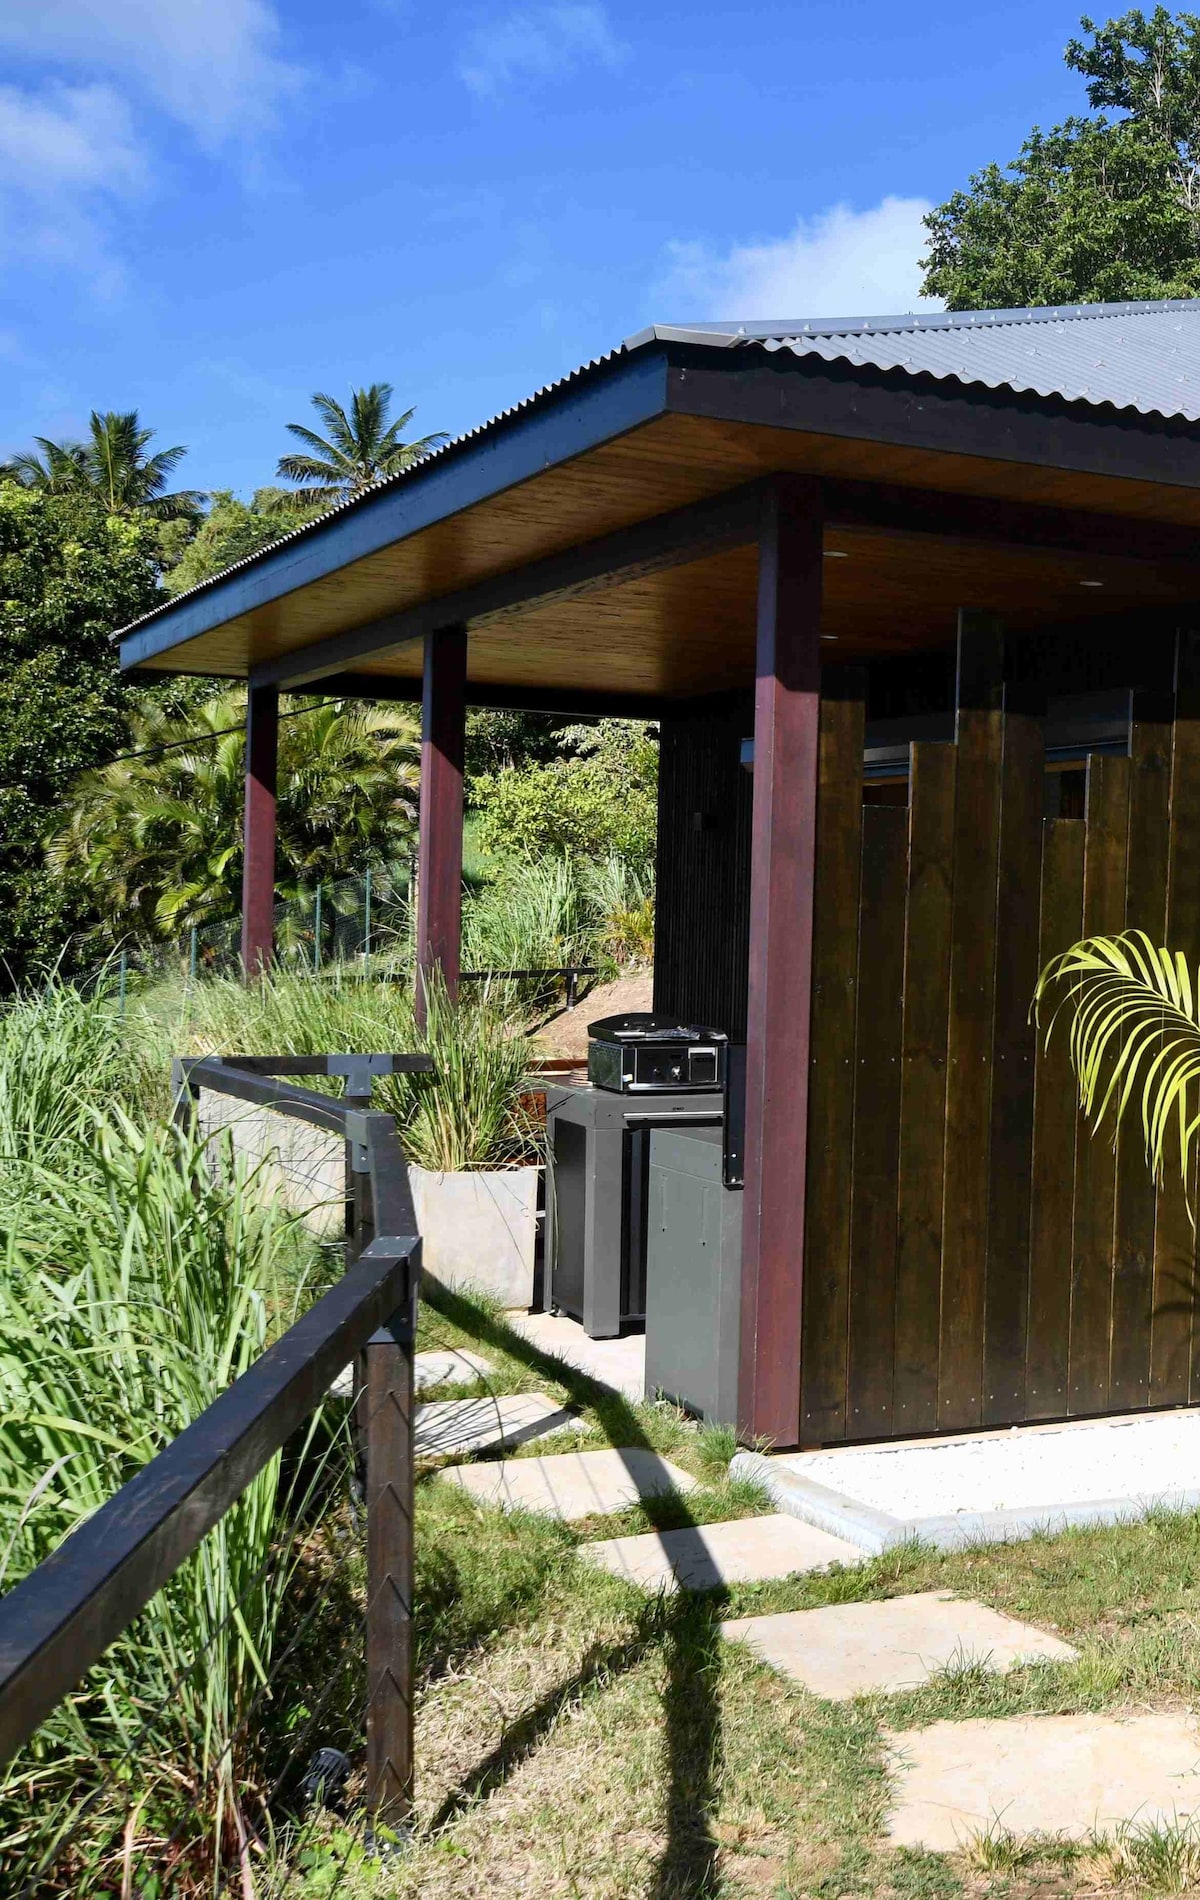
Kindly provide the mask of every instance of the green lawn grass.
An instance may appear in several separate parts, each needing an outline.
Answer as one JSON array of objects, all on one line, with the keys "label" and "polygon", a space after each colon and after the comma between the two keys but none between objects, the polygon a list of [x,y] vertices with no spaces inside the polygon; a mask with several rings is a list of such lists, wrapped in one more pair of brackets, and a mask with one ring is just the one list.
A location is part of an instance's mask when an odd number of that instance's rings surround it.
[{"label": "green lawn grass", "polygon": [[[1200,1516],[1159,1513],[1139,1522],[942,1555],[911,1545],[855,1568],[699,1596],[653,1598],[578,1561],[577,1546],[588,1538],[673,1522],[731,1517],[768,1508],[752,1487],[727,1481],[728,1435],[704,1433],[672,1407],[627,1404],[537,1351],[485,1306],[452,1297],[422,1311],[421,1346],[473,1345],[496,1365],[489,1390],[538,1390],[575,1407],[591,1431],[565,1445],[650,1444],[701,1480],[685,1505],[659,1515],[652,1505],[580,1526],[482,1508],[425,1467],[418,1484],[418,1811],[413,1837],[391,1862],[369,1861],[352,1831],[331,1820],[314,1823],[275,1891],[291,1900],[337,1892],[348,1900],[525,1900],[718,1900],[734,1896],[948,1900],[958,1894],[1010,1896],[1186,1892],[1200,1885],[1200,1837],[1190,1829],[1129,1828],[1105,1842],[1016,1841],[997,1828],[956,1856],[890,1850],[883,1832],[888,1796],[884,1731],[954,1717],[1091,1710],[1192,1709],[1200,1682]],[[1079,1649],[1079,1660],[992,1676],[977,1667],[950,1672],[919,1691],[834,1705],[813,1697],[719,1638],[724,1618],[948,1588],[1060,1633]]]}]

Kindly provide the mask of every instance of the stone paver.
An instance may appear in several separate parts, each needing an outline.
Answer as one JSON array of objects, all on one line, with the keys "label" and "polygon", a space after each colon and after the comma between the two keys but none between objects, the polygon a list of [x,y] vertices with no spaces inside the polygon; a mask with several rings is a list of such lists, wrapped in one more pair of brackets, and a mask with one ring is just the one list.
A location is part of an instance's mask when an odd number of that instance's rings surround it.
[{"label": "stone paver", "polygon": [[413,1447],[418,1455],[430,1456],[468,1453],[519,1445],[552,1432],[569,1428],[586,1429],[575,1414],[541,1394],[517,1394],[436,1401],[417,1408]]},{"label": "stone paver", "polygon": [[513,1329],[542,1351],[565,1361],[567,1365],[628,1398],[639,1402],[644,1394],[645,1333],[606,1339],[591,1339],[578,1322],[565,1316],[539,1313],[510,1313],[506,1316]]},{"label": "stone paver", "polygon": [[695,1480],[678,1467],[648,1449],[634,1448],[597,1450],[450,1468],[442,1473],[483,1502],[538,1511],[567,1520],[613,1513],[641,1499],[694,1489]]},{"label": "stone paver", "polygon": [[1112,1831],[1121,1821],[1143,1826],[1169,1824],[1200,1812],[1200,1737],[1191,1721],[1182,1715],[1152,1713],[1124,1719],[1094,1714],[945,1722],[888,1737],[896,1800],[887,1829],[893,1844],[946,1852],[992,1828],[1018,1836],[1060,1834],[1076,1838]]},{"label": "stone paver", "polygon": [[1001,1671],[1034,1659],[1072,1660],[1076,1652],[1056,1637],[1006,1617],[981,1604],[941,1591],[741,1620],[722,1625],[726,1638],[748,1642],[759,1656],[821,1697],[837,1701],[872,1692],[891,1692],[919,1686],[939,1671],[973,1662]]},{"label": "stone paver", "polygon": [[583,1547],[580,1554],[585,1560],[653,1591],[683,1588],[705,1590],[722,1585],[774,1579],[827,1567],[833,1563],[858,1564],[863,1560],[862,1550],[794,1518],[781,1514],[599,1541]]},{"label": "stone paver", "polygon": [[[414,1357],[414,1390],[418,1392],[449,1383],[469,1384],[491,1376],[495,1371],[494,1364],[475,1352],[464,1349],[432,1349],[416,1353]],[[346,1366],[328,1389],[331,1397],[350,1398],[353,1394],[353,1366]]]}]

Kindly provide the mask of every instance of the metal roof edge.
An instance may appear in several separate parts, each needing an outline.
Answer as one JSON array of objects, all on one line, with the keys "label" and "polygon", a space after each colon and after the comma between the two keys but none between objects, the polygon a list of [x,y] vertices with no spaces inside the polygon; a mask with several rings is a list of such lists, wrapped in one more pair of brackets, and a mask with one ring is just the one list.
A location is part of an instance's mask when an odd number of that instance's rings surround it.
[{"label": "metal roof edge", "polygon": [[1199,310],[1200,299],[1174,299],[1009,308],[978,311],[955,311],[920,309],[903,314],[692,323],[677,330],[659,327],[657,334],[664,341],[691,335],[709,343],[718,337],[731,342],[787,341],[790,337],[901,333],[907,331],[986,328],[1068,322]]}]

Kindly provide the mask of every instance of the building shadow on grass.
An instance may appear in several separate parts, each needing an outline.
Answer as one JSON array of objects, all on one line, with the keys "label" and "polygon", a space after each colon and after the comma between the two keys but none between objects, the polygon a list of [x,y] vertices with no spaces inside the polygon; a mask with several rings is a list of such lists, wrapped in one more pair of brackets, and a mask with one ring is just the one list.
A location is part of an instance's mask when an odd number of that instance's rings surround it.
[{"label": "building shadow on grass", "polygon": [[[514,1723],[495,1750],[446,1799],[433,1822],[434,1830],[449,1823],[465,1806],[502,1784],[518,1765],[533,1754],[565,1708],[593,1683],[618,1677],[660,1649],[664,1661],[665,1843],[647,1891],[652,1900],[708,1900],[718,1892],[718,1844],[713,1825],[721,1769],[722,1745],[719,1682],[721,1667],[720,1623],[726,1600],[725,1591],[693,1592],[682,1590],[650,1599],[641,1610],[634,1636],[620,1645],[602,1645],[587,1654],[578,1670]],[[660,1457],[631,1402],[531,1342],[471,1302],[441,1289],[427,1303],[451,1322],[520,1363],[527,1371],[565,1386],[573,1404],[594,1410],[612,1449],[641,1449]],[[642,1509],[655,1528],[696,1528],[699,1523],[682,1492],[642,1500]]]}]

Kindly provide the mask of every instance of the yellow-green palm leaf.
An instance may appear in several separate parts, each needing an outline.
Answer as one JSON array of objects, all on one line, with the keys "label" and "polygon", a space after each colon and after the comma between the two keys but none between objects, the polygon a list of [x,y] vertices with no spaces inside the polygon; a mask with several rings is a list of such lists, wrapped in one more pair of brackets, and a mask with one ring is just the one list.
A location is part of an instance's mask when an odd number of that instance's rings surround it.
[{"label": "yellow-green palm leaf", "polygon": [[1134,930],[1110,937],[1094,936],[1081,940],[1050,962],[1039,977],[1033,1008],[1048,1042],[1061,1015],[1069,1019],[1069,1053],[1078,1083],[1081,1108],[1096,1129],[1112,1107],[1115,1128],[1129,1112],[1139,1112],[1148,1161],[1156,1180],[1163,1181],[1168,1154],[1175,1149],[1185,1188],[1190,1184],[1192,1151],[1200,1124],[1200,991],[1183,954],[1156,947],[1146,933]]}]

